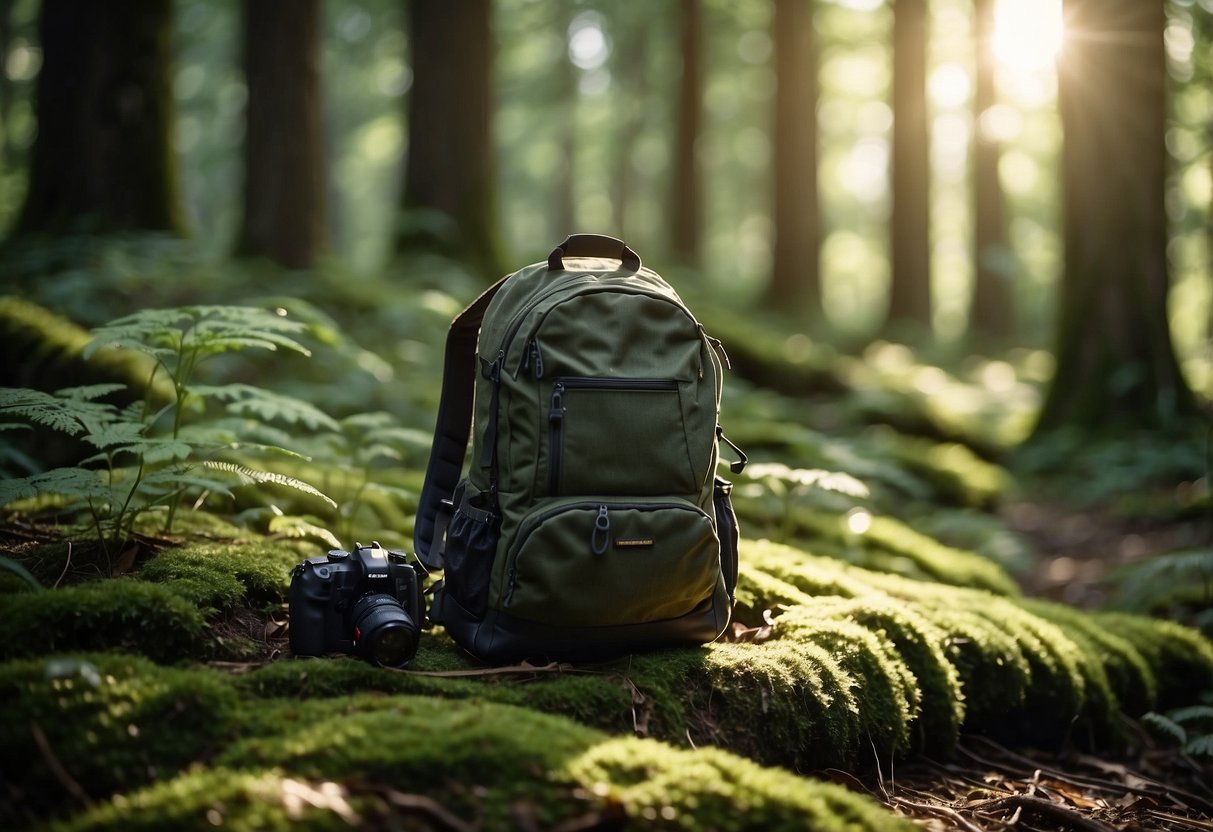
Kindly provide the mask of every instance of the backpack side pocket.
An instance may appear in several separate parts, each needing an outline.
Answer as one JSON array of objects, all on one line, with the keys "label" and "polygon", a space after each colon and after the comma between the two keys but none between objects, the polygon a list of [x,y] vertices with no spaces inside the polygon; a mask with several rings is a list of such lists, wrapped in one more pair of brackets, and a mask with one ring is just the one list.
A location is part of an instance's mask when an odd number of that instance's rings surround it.
[{"label": "backpack side pocket", "polygon": [[455,494],[456,508],[447,530],[444,577],[446,590],[467,610],[479,617],[486,611],[488,588],[500,531],[500,516],[490,509],[484,495],[472,488],[465,482],[460,485]]},{"label": "backpack side pocket", "polygon": [[731,501],[732,482],[716,476],[713,493],[714,511],[716,516],[717,532],[720,542],[721,569],[730,601],[733,597],[738,575],[739,555],[739,527]]}]

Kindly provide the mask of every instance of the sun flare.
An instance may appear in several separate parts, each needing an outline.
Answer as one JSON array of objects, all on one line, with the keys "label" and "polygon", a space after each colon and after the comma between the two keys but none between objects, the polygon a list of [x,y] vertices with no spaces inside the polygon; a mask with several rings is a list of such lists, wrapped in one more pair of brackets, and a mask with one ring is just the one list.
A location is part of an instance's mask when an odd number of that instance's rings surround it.
[{"label": "sun flare", "polygon": [[1063,20],[1061,0],[997,0],[995,11],[993,50],[1000,65],[1009,70],[1031,72],[1051,69],[1062,46],[1063,36]]}]

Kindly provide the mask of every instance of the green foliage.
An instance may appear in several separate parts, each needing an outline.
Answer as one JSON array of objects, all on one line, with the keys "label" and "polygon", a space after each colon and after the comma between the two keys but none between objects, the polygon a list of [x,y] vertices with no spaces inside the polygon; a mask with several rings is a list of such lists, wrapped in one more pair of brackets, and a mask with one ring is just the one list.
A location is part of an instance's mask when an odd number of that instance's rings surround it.
[{"label": "green foliage", "polygon": [[[1172,710],[1164,714],[1151,711],[1141,716],[1141,721],[1157,738],[1194,756],[1213,760],[1213,706],[1206,704],[1199,704]],[[1205,700],[1212,699],[1207,694]]]},{"label": "green foliage", "polygon": [[1114,601],[1115,607],[1128,611],[1145,613],[1180,620],[1200,629],[1208,635],[1213,635],[1213,547],[1167,553],[1116,570],[1112,577],[1117,592]]},{"label": "green foliage", "polygon": [[[210,400],[228,403],[227,411],[261,426],[274,420],[310,428],[336,429],[336,422],[311,405],[246,384],[194,385],[194,376],[201,364],[226,353],[255,349],[307,351],[293,336],[304,326],[266,310],[241,307],[199,306],[135,312],[97,330],[93,341],[83,350],[85,358],[105,347],[132,350],[148,356],[156,363],[148,387],[160,371],[171,383],[176,398],[166,409],[156,410],[147,403],[121,409],[100,399],[123,388],[116,384],[71,388],[51,394],[29,389],[0,389],[0,413],[81,438],[100,453],[73,466],[6,480],[0,487],[0,505],[51,493],[67,501],[62,510],[88,513],[102,545],[115,555],[132,533],[141,513],[167,508],[164,528],[170,531],[177,507],[186,492],[232,495],[227,482],[271,483],[292,488],[335,504],[318,490],[293,476],[251,467],[241,460],[223,459],[220,455],[252,450],[289,454],[283,447],[241,440],[239,428],[229,420],[184,424],[187,413],[205,413],[201,406]],[[121,463],[128,456],[135,460],[130,466]],[[166,431],[160,425],[162,419],[171,425]]]}]

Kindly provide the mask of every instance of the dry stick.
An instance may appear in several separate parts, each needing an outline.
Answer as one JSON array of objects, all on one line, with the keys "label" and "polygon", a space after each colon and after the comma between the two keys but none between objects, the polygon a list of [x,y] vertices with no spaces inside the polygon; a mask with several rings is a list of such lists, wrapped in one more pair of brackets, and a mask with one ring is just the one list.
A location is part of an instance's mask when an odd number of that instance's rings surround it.
[{"label": "dry stick", "polygon": [[92,802],[89,796],[55,756],[45,735],[37,722],[31,722],[31,730],[36,743],[47,765],[53,774],[70,794],[86,806],[91,806]]},{"label": "dry stick", "polygon": [[389,788],[382,794],[391,804],[397,807],[427,815],[433,820],[456,832],[474,832],[476,827],[462,820],[433,799],[423,795],[403,793]]},{"label": "dry stick", "polygon": [[58,587],[70,566],[72,553],[72,542],[68,540],[67,547],[67,555],[63,569],[52,587],[53,590]]},{"label": "dry stick", "polygon": [[945,818],[971,832],[986,832],[982,827],[975,825],[955,810],[949,807],[937,804],[922,803],[899,797],[893,797],[889,805],[895,805],[916,810]]},{"label": "dry stick", "polygon": [[[1042,771],[1055,779],[1072,785],[1103,789],[1112,792],[1128,792],[1133,794],[1154,797],[1163,797],[1174,802],[1177,796],[1192,803],[1204,813],[1213,815],[1213,804],[1198,795],[1152,779],[1137,772],[1132,772],[1134,776],[1155,788],[1143,788],[1110,780],[1067,773],[1053,768],[1039,766],[1036,762],[1004,747],[989,738],[973,735],[972,739],[977,739],[1029,768]],[[985,765],[999,768],[998,764],[983,758],[962,746],[958,746],[958,750],[972,759]]]},{"label": "dry stick", "polygon": [[973,810],[991,811],[1012,808],[1041,815],[1050,816],[1074,825],[1090,832],[1115,832],[1115,828],[1095,819],[1086,817],[1060,804],[1041,798],[1024,795],[1014,795],[973,805]]}]

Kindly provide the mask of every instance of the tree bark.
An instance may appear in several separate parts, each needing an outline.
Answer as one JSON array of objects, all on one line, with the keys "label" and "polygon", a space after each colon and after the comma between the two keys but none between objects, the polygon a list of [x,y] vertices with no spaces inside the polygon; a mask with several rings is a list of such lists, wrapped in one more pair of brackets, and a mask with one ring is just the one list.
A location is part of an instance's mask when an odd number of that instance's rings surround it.
[{"label": "tree bark", "polygon": [[983,117],[998,103],[995,82],[995,63],[992,49],[994,0],[975,0],[977,64],[975,76],[974,109],[976,116],[973,144],[974,257],[974,280],[970,311],[970,328],[979,334],[1005,340],[1015,333],[1015,317],[1009,271],[1009,253],[1004,212],[1004,198],[999,177],[1000,149],[997,138],[983,132]]},{"label": "tree bark", "polygon": [[895,0],[893,32],[893,136],[892,159],[891,272],[890,300],[887,319],[889,326],[905,322],[924,328],[931,327],[929,130],[926,95],[927,41],[927,8],[925,0]]},{"label": "tree bark", "polygon": [[697,160],[697,147],[703,120],[703,0],[680,0],[679,11],[681,58],[681,73],[678,88],[676,131],[673,159],[673,174],[671,204],[673,257],[685,265],[698,265],[701,259],[703,215],[703,188]]},{"label": "tree bark", "polygon": [[1065,0],[1068,39],[1060,66],[1059,91],[1064,141],[1062,165],[1065,255],[1056,343],[1057,367],[1037,427],[1037,433],[1068,425],[1094,431],[1118,428],[1165,428],[1196,412],[1196,401],[1179,368],[1170,337],[1167,304],[1169,286],[1165,192],[1167,170],[1166,133],[1166,59],[1163,40],[1165,4],[1138,0]]},{"label": "tree bark", "polygon": [[812,0],[774,0],[773,34],[776,81],[774,124],[774,238],[772,272],[768,291],[770,305],[816,312],[821,308],[819,261],[820,238],[817,171],[816,75],[817,55],[812,21],[813,5]]},{"label": "tree bark", "polygon": [[121,3],[100,3],[89,0],[43,0],[39,25],[43,64],[37,80],[35,114],[39,130],[31,151],[29,188],[14,234],[146,230],[182,231],[178,180],[173,152],[172,43],[173,21],[171,0],[127,0]]},{"label": "tree bark", "polygon": [[245,0],[243,10],[243,56],[247,88],[243,220],[235,252],[241,256],[266,257],[288,268],[310,268],[327,245],[324,113],[321,80],[320,28],[321,12],[319,0]]},{"label": "tree bark", "polygon": [[409,4],[413,79],[408,108],[408,149],[404,184],[402,226],[397,237],[397,251],[428,247],[462,259],[486,278],[496,278],[506,270],[497,225],[496,167],[491,114],[492,91],[491,72],[493,51],[490,0],[412,0]]}]

